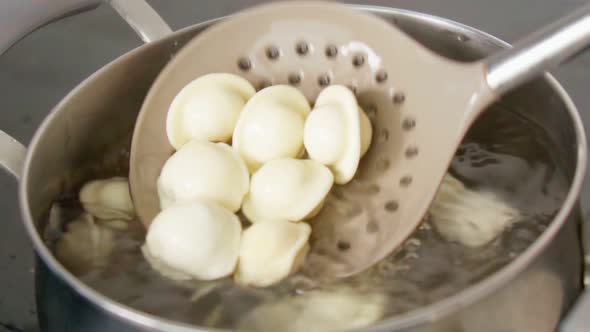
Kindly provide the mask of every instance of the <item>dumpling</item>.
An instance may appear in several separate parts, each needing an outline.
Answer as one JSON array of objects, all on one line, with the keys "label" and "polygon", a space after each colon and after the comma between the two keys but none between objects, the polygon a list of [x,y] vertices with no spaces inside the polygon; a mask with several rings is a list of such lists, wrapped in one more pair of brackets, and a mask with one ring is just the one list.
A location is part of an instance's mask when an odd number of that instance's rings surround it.
[{"label": "dumpling", "polygon": [[215,202],[204,200],[197,200],[189,203],[176,204],[164,210],[157,215],[150,226],[142,250],[147,261],[164,276],[177,280],[185,280],[193,278],[200,280],[213,280],[231,275],[234,271],[238,258],[241,235],[241,224],[237,216]]},{"label": "dumpling", "polygon": [[202,76],[191,82],[182,89],[174,99],[170,106],[167,114],[166,127],[167,136],[172,146],[178,150],[183,145],[193,139],[207,140],[214,142],[226,142],[230,140],[241,111],[246,103],[255,93],[255,88],[246,80],[236,75],[224,73],[214,73]]},{"label": "dumpling", "polygon": [[303,151],[303,128],[305,120],[310,111],[309,103],[303,94],[295,88],[287,85],[276,85],[263,89],[248,101],[241,114],[235,129],[232,142],[234,148],[243,158],[252,173],[265,163],[272,160],[282,158],[294,158],[300,156]]},{"label": "dumpling", "polygon": [[66,231],[56,243],[55,251],[57,259],[70,271],[76,275],[83,275],[88,273],[95,269],[104,268],[107,264],[110,256],[115,246],[114,239],[114,232],[109,228],[97,224],[92,216],[84,212],[81,216],[66,225]]},{"label": "dumpling", "polygon": [[311,332],[331,332],[363,328],[371,325],[382,318],[386,304],[386,299],[384,295],[375,293],[360,293],[344,287],[340,287],[332,290],[313,290],[298,296],[286,296],[275,302],[261,305],[247,314],[238,322],[238,326],[241,330],[258,331]]},{"label": "dumpling", "polygon": [[321,208],[325,199],[333,184],[333,175],[327,167],[313,160],[303,160],[302,159],[279,159],[268,162],[252,175],[250,190],[244,201],[243,212],[250,221],[285,219],[291,221],[299,221],[313,217]]},{"label": "dumpling", "polygon": [[356,173],[361,156],[367,151],[371,142],[372,130],[369,119],[359,106],[353,93],[346,87],[339,85],[334,85],[324,89],[317,98],[314,108],[307,118],[304,128],[304,144],[310,158],[324,164],[330,168],[334,174],[335,183],[344,184],[350,181]]},{"label": "dumpling", "polygon": [[79,194],[79,198],[85,210],[96,218],[104,220],[110,220],[114,219],[121,220],[132,220],[135,215],[134,208],[129,189],[129,184],[127,178],[119,177],[115,177],[107,179],[90,181],[83,186]]},{"label": "dumpling", "polygon": [[446,174],[431,206],[429,212],[432,223],[440,234],[449,241],[454,241],[470,247],[477,247],[487,244],[497,237],[508,227],[520,219],[520,212],[508,205],[492,192],[481,192],[468,189],[457,179],[450,174]]},{"label": "dumpling", "polygon": [[168,159],[162,169],[157,185],[161,208],[165,209],[175,203],[189,202],[203,198],[217,202],[232,212],[239,210],[243,199],[249,189],[249,173],[242,159],[231,147],[224,143],[215,143],[198,140],[193,140],[185,145]]},{"label": "dumpling", "polygon": [[311,227],[305,223],[293,223],[286,220],[274,220],[255,223],[243,232],[240,249],[238,268],[235,275],[235,279],[239,284],[258,287],[265,287],[277,283],[299,269],[303,263],[309,249],[308,239],[311,233]]}]

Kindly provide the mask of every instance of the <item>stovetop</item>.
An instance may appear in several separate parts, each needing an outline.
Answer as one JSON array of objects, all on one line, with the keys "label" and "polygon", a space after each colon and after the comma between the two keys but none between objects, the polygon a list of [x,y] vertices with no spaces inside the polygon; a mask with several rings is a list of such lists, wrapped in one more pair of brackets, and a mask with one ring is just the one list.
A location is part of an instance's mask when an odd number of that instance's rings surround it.
[{"label": "stovetop", "polygon": [[[102,5],[97,10],[61,20],[36,31],[0,57],[0,128],[25,143],[29,141],[42,119],[65,94],[86,77],[106,63],[121,54],[141,44],[131,29],[107,6]],[[524,35],[587,2],[587,0],[438,0],[390,0],[354,1],[348,3],[364,3],[410,9],[449,18],[475,27],[509,41]],[[0,228],[0,331],[37,331],[33,283],[33,256],[31,247],[24,230],[20,223],[16,191],[16,181],[3,173],[0,177],[0,210],[4,219]],[[247,6],[262,1],[248,0],[218,0],[214,1],[191,0],[150,0],[150,4],[160,12],[174,30],[200,21],[225,15]],[[590,85],[590,52],[556,71],[555,74],[571,95],[586,123],[590,125],[590,95],[587,90]],[[582,204],[586,211],[590,205],[590,176],[586,181],[582,199]]]}]

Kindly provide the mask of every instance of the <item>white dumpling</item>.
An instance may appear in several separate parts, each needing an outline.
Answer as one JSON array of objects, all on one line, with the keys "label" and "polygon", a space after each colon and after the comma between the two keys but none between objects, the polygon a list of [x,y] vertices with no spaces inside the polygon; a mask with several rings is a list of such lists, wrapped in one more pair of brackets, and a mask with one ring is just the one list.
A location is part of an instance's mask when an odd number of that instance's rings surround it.
[{"label": "white dumpling", "polygon": [[173,205],[159,213],[149,227],[145,243],[142,249],[144,255],[153,268],[157,270],[165,276],[177,280],[197,279],[202,280],[213,280],[231,275],[234,271],[238,258],[241,233],[241,224],[237,216],[215,202],[203,200],[197,200],[190,203]]},{"label": "white dumpling", "polygon": [[76,275],[82,275],[91,272],[92,270],[105,267],[112,252],[115,245],[114,240],[114,231],[96,223],[94,219],[90,214],[84,213],[75,220],[66,225],[66,231],[56,243],[55,252],[58,259],[67,269]]},{"label": "white dumpling", "polygon": [[311,290],[299,296],[286,296],[275,302],[261,305],[244,316],[238,323],[238,327],[243,330],[260,331],[309,332],[328,332],[363,328],[369,326],[378,321],[383,317],[386,304],[386,297],[382,294],[361,292],[356,292],[350,289],[341,287],[331,290]]},{"label": "white dumpling", "polygon": [[366,115],[360,108],[353,93],[346,86],[334,85],[324,89],[317,98],[314,108],[307,118],[304,128],[304,144],[310,158],[328,166],[334,174],[335,183],[344,184],[350,181],[356,173],[361,156],[368,150],[372,133],[371,125]]},{"label": "white dumpling", "polygon": [[162,169],[157,185],[161,208],[165,209],[172,204],[193,201],[201,198],[210,199],[217,202],[232,212],[239,210],[243,199],[249,188],[249,174],[246,166],[241,158],[231,147],[224,143],[214,143],[206,141],[192,140],[171,156],[166,162]]},{"label": "white dumpling", "polygon": [[309,250],[308,240],[311,233],[311,227],[305,223],[293,223],[286,220],[275,220],[255,223],[244,231],[241,240],[238,268],[235,275],[235,279],[239,284],[257,287],[266,287],[278,282],[295,272],[301,267]]},{"label": "white dumpling", "polygon": [[193,139],[206,140],[216,142],[226,142],[230,140],[241,111],[246,103],[256,92],[254,87],[246,80],[236,75],[223,73],[214,73],[202,76],[191,82],[182,89],[174,99],[170,106],[167,114],[166,127],[167,136],[172,146],[177,150],[184,144]]},{"label": "white dumpling", "polygon": [[511,207],[492,192],[481,192],[468,189],[458,180],[450,174],[446,174],[441,185],[429,210],[431,221],[439,233],[448,240],[457,242],[470,247],[476,247],[484,245],[490,242],[498,236],[508,227],[520,219],[520,213],[515,209]]},{"label": "white dumpling", "polygon": [[333,184],[333,175],[327,167],[313,160],[289,159],[278,159],[268,162],[252,175],[250,190],[244,201],[243,212],[251,222],[257,222],[263,220],[285,219],[291,221],[299,221],[313,217],[321,208],[325,199]]},{"label": "white dumpling", "polygon": [[282,158],[296,158],[303,152],[303,128],[305,120],[310,111],[309,103],[303,94],[295,88],[287,85],[276,85],[261,90],[248,101],[241,114],[235,129],[232,142],[234,148],[242,157],[251,171],[255,171],[263,164],[271,160]]},{"label": "white dumpling", "polygon": [[120,220],[130,220],[134,218],[135,214],[134,208],[129,189],[129,184],[127,178],[119,177],[114,177],[107,179],[90,181],[84,185],[80,191],[79,196],[80,201],[86,211],[98,219],[107,220],[115,219]]}]

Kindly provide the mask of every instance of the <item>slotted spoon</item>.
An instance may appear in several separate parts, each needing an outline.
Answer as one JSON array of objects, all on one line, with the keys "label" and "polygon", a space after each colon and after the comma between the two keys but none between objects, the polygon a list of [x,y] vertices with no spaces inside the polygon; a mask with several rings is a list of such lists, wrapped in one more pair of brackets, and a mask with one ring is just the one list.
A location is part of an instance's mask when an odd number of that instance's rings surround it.
[{"label": "slotted spoon", "polygon": [[346,277],[364,270],[394,251],[408,238],[423,219],[457,147],[472,122],[499,96],[567,59],[590,42],[590,5],[508,49],[482,61],[471,63],[458,63],[435,54],[384,20],[334,3],[312,2],[280,2],[254,8],[220,22],[199,35],[182,49],[159,75],[146,98],[136,124],[132,145],[130,176],[131,192],[140,218],[147,227],[159,210],[156,181],[164,162],[174,151],[168,142],[165,130],[166,113],[173,98],[190,81],[206,73],[225,72],[241,75],[259,88],[274,84],[291,84],[299,88],[312,103],[325,85],[343,84],[355,91],[360,105],[371,118],[374,134],[372,146],[361,162],[355,180],[344,186],[335,186],[322,212],[310,223],[313,227],[312,250],[307,263],[319,276]]}]

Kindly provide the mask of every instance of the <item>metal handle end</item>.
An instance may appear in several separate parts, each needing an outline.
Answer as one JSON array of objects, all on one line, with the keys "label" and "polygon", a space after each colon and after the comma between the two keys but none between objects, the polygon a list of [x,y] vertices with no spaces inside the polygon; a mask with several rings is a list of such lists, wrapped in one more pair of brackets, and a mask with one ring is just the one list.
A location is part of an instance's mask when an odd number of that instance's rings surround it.
[{"label": "metal handle end", "polygon": [[4,132],[0,130],[0,165],[15,177],[15,178],[20,179],[22,172],[24,164],[26,153],[26,148],[19,142]]}]

